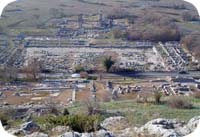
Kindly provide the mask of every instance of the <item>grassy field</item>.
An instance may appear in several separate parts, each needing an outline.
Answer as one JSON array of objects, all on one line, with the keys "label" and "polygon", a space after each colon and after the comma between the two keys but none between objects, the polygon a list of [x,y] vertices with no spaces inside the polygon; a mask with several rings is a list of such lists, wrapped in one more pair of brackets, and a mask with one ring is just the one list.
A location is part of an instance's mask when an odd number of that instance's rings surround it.
[{"label": "grassy field", "polygon": [[200,25],[198,24],[197,24],[190,22],[181,22],[177,23],[177,24],[181,30],[187,33],[196,32],[200,32]]},{"label": "grassy field", "polygon": [[[100,103],[101,108],[109,112],[115,113],[115,115],[122,115],[128,118],[129,122],[135,126],[140,126],[153,119],[160,118],[175,119],[179,119],[177,120],[188,122],[192,117],[200,115],[200,99],[196,99],[192,97],[191,97],[187,99],[190,100],[194,106],[194,108],[192,109],[177,109],[171,108],[165,104],[161,104],[157,105],[153,103],[137,103],[136,100],[119,101],[115,101],[106,103]],[[77,103],[70,107],[69,106],[69,111],[73,113],[80,113],[85,111],[85,108],[84,103]],[[165,101],[169,98],[163,98],[163,101]]]}]

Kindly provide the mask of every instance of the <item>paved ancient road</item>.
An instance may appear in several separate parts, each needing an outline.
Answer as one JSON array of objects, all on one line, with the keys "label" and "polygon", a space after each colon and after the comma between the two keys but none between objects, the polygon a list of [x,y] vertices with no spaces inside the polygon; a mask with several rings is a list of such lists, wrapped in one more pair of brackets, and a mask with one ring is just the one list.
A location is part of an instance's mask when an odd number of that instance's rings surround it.
[{"label": "paved ancient road", "polygon": [[147,72],[131,73],[126,72],[128,73],[115,74],[111,74],[107,73],[103,76],[110,77],[114,77],[122,75],[120,76],[126,76],[136,78],[152,78],[167,77],[167,76],[174,77],[179,76],[190,77],[199,76],[200,78],[200,71],[191,71],[187,74],[180,74],[177,72]]},{"label": "paved ancient road", "polygon": [[[112,78],[113,76],[113,78],[121,76],[124,77],[141,78],[160,78],[169,76],[170,77],[182,76],[187,77],[200,77],[200,71],[191,71],[187,74],[180,74],[177,72],[136,72],[138,73],[131,72],[127,72],[119,74],[118,72],[118,74],[110,73],[105,73],[104,72],[103,77],[107,77]],[[72,74],[55,73],[47,74],[41,73],[40,75],[44,77],[60,78],[65,77],[70,77],[71,75]],[[20,74],[19,77],[23,78],[25,76],[24,74]],[[91,74],[91,76],[99,76],[99,74]]]}]

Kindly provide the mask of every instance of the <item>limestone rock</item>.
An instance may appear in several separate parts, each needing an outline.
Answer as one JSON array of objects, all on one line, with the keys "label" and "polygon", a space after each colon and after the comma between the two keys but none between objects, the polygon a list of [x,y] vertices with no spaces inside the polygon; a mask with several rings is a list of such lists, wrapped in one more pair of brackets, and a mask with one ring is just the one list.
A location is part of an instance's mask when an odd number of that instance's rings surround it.
[{"label": "limestone rock", "polygon": [[19,92],[15,92],[14,94],[13,92],[13,96],[21,97],[19,96],[21,96]]},{"label": "limestone rock", "polygon": [[80,134],[81,133],[75,132],[67,132],[62,135],[59,137],[81,137]]},{"label": "limestone rock", "polygon": [[8,133],[10,133],[10,134],[18,136],[19,135],[24,135],[24,133],[21,129],[18,129],[14,130],[9,130]]},{"label": "limestone rock", "polygon": [[66,132],[70,130],[71,129],[67,126],[58,126],[54,128],[50,131],[55,132],[59,132],[57,133]]},{"label": "limestone rock", "polygon": [[111,132],[104,130],[100,130],[95,133],[96,137],[115,137]]},{"label": "limestone rock", "polygon": [[116,136],[119,137],[133,137],[134,136],[135,137],[136,135],[135,129],[133,128],[127,128],[123,130],[122,129],[119,133],[115,133]]},{"label": "limestone rock", "polygon": [[200,122],[200,116],[196,116],[198,117],[195,117],[189,120],[188,124],[187,125],[188,128],[192,131],[194,131],[197,127],[197,126]]},{"label": "limestone rock", "polygon": [[173,120],[169,120],[160,118],[158,119],[157,119],[150,121],[143,126],[137,130],[137,133],[143,133],[151,135],[155,135],[163,137],[179,137],[181,136],[177,131],[176,129],[180,127],[181,123],[177,122],[179,121]]},{"label": "limestone rock", "polygon": [[40,128],[40,126],[39,126],[35,123],[32,121],[25,123],[21,125],[21,130],[24,131],[25,134],[30,134],[39,130]]},{"label": "limestone rock", "polygon": [[108,130],[112,132],[116,130],[118,130],[116,131],[122,130],[129,127],[128,121],[125,117],[119,116],[117,117],[111,117],[106,119],[101,123],[101,127],[103,127],[103,128]]},{"label": "limestone rock", "polygon": [[24,136],[26,137],[50,137],[46,134],[41,132],[35,132],[29,135]]},{"label": "limestone rock", "polygon": [[81,137],[94,137],[93,133],[83,133],[82,132]]},{"label": "limestone rock", "polygon": [[177,133],[182,136],[183,136],[187,135],[191,133],[191,130],[186,126],[182,127],[181,127],[177,129]]}]

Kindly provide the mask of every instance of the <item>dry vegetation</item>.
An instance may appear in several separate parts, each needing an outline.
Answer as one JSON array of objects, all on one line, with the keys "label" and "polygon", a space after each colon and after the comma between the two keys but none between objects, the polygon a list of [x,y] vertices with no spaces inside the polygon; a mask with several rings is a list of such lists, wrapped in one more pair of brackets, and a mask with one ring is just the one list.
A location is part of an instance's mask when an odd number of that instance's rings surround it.
[{"label": "dry vegetation", "polygon": [[199,32],[195,32],[193,33],[192,33],[183,37],[181,41],[183,46],[184,46],[184,48],[190,51],[193,55],[199,59],[200,59],[200,53],[199,55],[200,48],[199,44],[200,40],[199,38],[200,34]]},{"label": "dry vegetation", "polygon": [[197,92],[194,92],[193,96],[198,99],[200,99],[200,92],[199,91],[195,91]]},{"label": "dry vegetation", "polygon": [[176,97],[170,97],[170,98],[167,103],[168,103],[169,106],[173,108],[182,109],[192,109],[193,108],[193,104],[191,104],[191,102],[185,98],[181,97],[180,97],[174,96]]},{"label": "dry vegetation", "polygon": [[159,42],[160,41],[164,42],[169,41],[179,41],[181,38],[181,33],[177,26],[175,22],[177,21],[172,18],[163,16],[162,14],[156,13],[152,11],[144,12],[145,16],[139,17],[136,19],[133,18],[135,17],[129,17],[129,18],[131,25],[130,29],[129,29],[126,31],[115,30],[112,32],[112,36],[117,39],[120,38],[125,39],[130,41],[139,40],[143,40]]}]

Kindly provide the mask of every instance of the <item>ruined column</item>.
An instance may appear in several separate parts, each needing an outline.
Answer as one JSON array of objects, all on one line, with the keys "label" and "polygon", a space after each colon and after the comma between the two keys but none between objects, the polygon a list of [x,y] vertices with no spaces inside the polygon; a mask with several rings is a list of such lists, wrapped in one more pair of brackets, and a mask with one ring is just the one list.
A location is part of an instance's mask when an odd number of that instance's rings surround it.
[{"label": "ruined column", "polygon": [[101,27],[102,26],[103,16],[102,10],[100,10],[99,13],[98,21],[98,25]]},{"label": "ruined column", "polygon": [[83,24],[83,14],[79,14],[78,17],[78,27],[81,28],[82,28]]},{"label": "ruined column", "polygon": [[72,102],[75,102],[76,100],[76,93],[78,89],[78,86],[77,88],[76,84],[73,85],[72,98]]},{"label": "ruined column", "polygon": [[91,82],[90,90],[92,93],[92,97],[95,103],[96,101],[96,87],[94,83],[94,81]]}]

